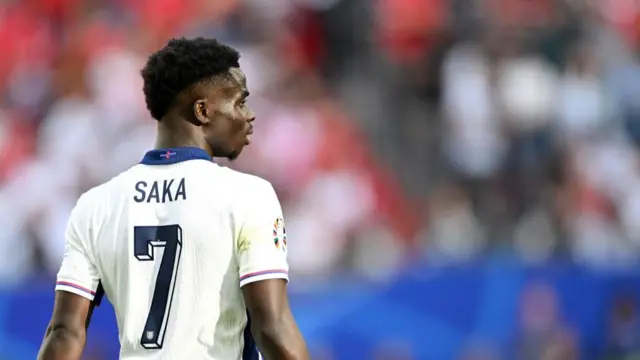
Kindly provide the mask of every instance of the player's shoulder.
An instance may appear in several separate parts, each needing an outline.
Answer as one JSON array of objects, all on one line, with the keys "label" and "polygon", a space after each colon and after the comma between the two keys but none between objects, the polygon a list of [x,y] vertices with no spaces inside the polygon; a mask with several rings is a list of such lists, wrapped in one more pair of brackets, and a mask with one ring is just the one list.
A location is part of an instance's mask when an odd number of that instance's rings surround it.
[{"label": "player's shoulder", "polygon": [[233,194],[234,199],[249,206],[254,206],[259,202],[266,201],[270,202],[277,199],[273,185],[267,180],[259,176],[242,172],[222,166],[220,166],[218,176],[224,177],[224,182],[228,185],[224,187],[230,190]]},{"label": "player's shoulder", "polygon": [[95,217],[97,213],[101,212],[100,208],[104,205],[102,201],[103,198],[101,194],[104,190],[104,184],[102,184],[91,188],[80,195],[73,210],[72,210],[70,219],[75,225],[84,224],[90,224]]},{"label": "player's shoulder", "polygon": [[243,172],[229,168],[225,166],[219,166],[220,173],[229,181],[234,182],[240,183],[246,185],[252,185],[255,187],[270,187],[271,183],[267,180],[259,176]]},{"label": "player's shoulder", "polygon": [[108,204],[115,196],[118,191],[119,186],[125,179],[128,172],[132,169],[129,169],[100,184],[93,187],[87,190],[79,196],[76,205],[76,209],[80,209],[85,214],[93,213],[98,209],[108,205]]}]

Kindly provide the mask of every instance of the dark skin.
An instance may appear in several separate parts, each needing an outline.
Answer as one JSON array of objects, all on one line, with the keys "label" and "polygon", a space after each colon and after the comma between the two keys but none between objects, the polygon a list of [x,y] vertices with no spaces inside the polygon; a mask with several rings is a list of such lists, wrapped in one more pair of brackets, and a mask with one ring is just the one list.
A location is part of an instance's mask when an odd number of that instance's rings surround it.
[{"label": "dark skin", "polygon": [[261,352],[265,359],[300,360],[306,360],[310,359],[305,342],[298,328],[289,306],[285,280],[279,279],[271,279],[247,284],[242,289],[244,298],[251,317],[251,331]]},{"label": "dark skin", "polygon": [[184,146],[198,147],[207,151],[211,156],[227,158],[233,160],[238,157],[244,147],[250,143],[250,136],[253,131],[252,123],[255,118],[253,111],[247,106],[246,101],[249,94],[244,73],[239,68],[231,68],[227,74],[203,83],[197,84],[186,90],[179,95],[175,105],[161,120],[158,124],[158,135],[156,143],[156,148],[164,148]]},{"label": "dark skin", "polygon": [[[157,148],[164,148],[190,146],[202,148],[213,157],[223,157],[233,160],[239,155],[244,147],[250,143],[254,113],[245,103],[249,94],[244,73],[239,68],[231,68],[227,74],[216,79],[195,85],[181,93],[173,107],[158,124]],[[281,279],[272,279],[247,284],[242,289],[245,302],[252,320],[252,332],[264,358],[270,360],[306,360],[310,358],[303,338],[297,326],[290,309],[285,281]],[[94,306],[92,302],[85,298],[69,292],[57,291],[51,322],[47,329],[38,360],[79,360],[85,345],[86,333]]]},{"label": "dark skin", "polygon": [[72,293],[57,290],[52,318],[47,328],[41,349],[37,359],[42,360],[63,360],[80,359],[85,345],[86,337],[86,331],[89,325],[91,317],[95,304],[89,300],[85,298]]}]

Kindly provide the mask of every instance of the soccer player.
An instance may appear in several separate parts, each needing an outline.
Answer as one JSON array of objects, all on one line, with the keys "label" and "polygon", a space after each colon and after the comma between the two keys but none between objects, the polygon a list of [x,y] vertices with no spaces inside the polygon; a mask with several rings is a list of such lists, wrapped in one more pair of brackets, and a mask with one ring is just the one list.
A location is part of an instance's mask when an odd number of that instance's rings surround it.
[{"label": "soccer player", "polygon": [[[280,205],[272,185],[263,179],[226,168],[212,161],[213,157],[236,158],[250,141],[254,114],[246,103],[249,94],[237,51],[214,40],[199,38],[190,40],[181,38],[170,40],[165,47],[150,57],[142,72],[147,108],[158,123],[157,148],[146,153],[141,162],[107,182],[90,190],[81,196],[71,214],[67,228],[64,258],[57,277],[54,311],[39,354],[41,360],[80,359],[93,309],[104,293],[113,305],[118,323],[121,359],[220,360],[258,359],[281,360],[309,359],[308,351],[290,310],[286,288],[288,277],[286,234]],[[95,161],[110,161],[107,157]]]}]

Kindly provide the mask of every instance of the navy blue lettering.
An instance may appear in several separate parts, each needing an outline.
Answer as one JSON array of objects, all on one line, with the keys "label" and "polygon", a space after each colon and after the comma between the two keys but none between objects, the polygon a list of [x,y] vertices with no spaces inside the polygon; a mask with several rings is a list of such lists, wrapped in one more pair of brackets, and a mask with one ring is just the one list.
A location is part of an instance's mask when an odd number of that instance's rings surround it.
[{"label": "navy blue lettering", "polygon": [[143,202],[146,198],[146,191],[147,183],[144,181],[140,181],[136,183],[135,188],[136,192],[138,192],[138,194],[134,196],[134,201],[139,202],[137,203]]},{"label": "navy blue lettering", "polygon": [[[161,349],[163,344],[171,309],[172,300],[174,296],[177,273],[179,268],[182,243],[182,228],[178,225],[166,225],[162,226],[134,226],[134,256],[140,261],[160,261],[160,263],[152,298],[150,308],[141,338],[140,344],[146,349]],[[164,251],[160,259],[156,259],[156,251],[157,247],[163,247]]]},{"label": "navy blue lettering", "polygon": [[186,179],[182,178],[178,186],[175,196],[175,200],[178,200],[179,197],[182,197],[183,200],[186,200],[186,187],[185,180]]},{"label": "navy blue lettering", "polygon": [[147,203],[151,202],[152,198],[156,203],[160,202],[159,197],[158,182],[156,181],[154,181],[153,185],[152,185],[150,193],[147,199]]},{"label": "navy blue lettering", "polygon": [[170,179],[172,180],[164,180],[163,184],[163,188],[162,203],[164,203],[168,201],[171,202],[173,201],[171,191],[170,193],[170,188],[174,181],[174,179]]},{"label": "navy blue lettering", "polygon": [[186,200],[186,182],[184,178],[181,178],[177,186],[175,186],[176,179],[168,179],[160,181],[154,181],[149,190],[149,184],[143,180],[136,183],[135,188],[136,193],[134,196],[134,201],[140,203],[144,202],[151,203],[151,202],[160,203],[172,202],[178,200]]}]

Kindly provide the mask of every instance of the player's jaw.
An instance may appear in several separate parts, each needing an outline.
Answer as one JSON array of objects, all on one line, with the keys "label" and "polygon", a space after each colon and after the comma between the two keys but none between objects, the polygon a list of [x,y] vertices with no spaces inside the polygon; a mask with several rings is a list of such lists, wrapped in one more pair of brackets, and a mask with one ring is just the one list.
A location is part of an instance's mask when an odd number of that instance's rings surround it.
[{"label": "player's jaw", "polygon": [[220,157],[224,157],[230,160],[235,160],[241,153],[245,146],[249,145],[251,142],[251,137],[253,133],[253,127],[248,121],[247,124],[242,130],[228,137],[229,140],[228,145],[217,149],[218,151],[213,150],[215,154]]},{"label": "player's jaw", "polygon": [[245,132],[245,145],[250,145],[253,132],[253,125],[249,123],[248,125],[248,129]]},{"label": "player's jaw", "polygon": [[239,134],[236,141],[234,141],[235,145],[232,150],[227,157],[230,160],[235,160],[241,153],[245,146],[250,145],[251,141],[251,137],[253,133],[253,126],[249,125],[246,130]]}]

